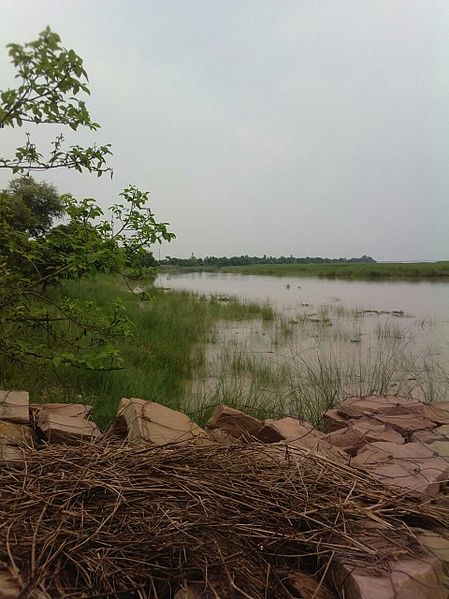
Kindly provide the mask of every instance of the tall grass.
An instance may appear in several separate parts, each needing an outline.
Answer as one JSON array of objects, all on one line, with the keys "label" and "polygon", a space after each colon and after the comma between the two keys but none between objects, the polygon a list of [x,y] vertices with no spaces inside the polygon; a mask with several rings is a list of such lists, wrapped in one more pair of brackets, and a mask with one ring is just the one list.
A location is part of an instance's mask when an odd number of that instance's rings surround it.
[{"label": "tall grass", "polygon": [[427,401],[447,399],[449,374],[440,362],[427,360],[422,363],[411,351],[408,339],[395,340],[383,338],[367,351],[358,345],[351,350],[343,345],[338,335],[335,339],[318,340],[314,346],[309,346],[304,342],[286,343],[284,350],[270,356],[254,352],[250,344],[225,346],[215,358],[215,365],[208,365],[214,372],[214,377],[197,393],[195,387],[190,387],[184,397],[184,409],[197,414],[209,414],[213,406],[222,403],[242,409],[258,417],[279,417],[290,415],[309,421],[319,426],[324,411],[351,395],[397,394]]},{"label": "tall grass", "polygon": [[94,301],[104,312],[117,299],[126,307],[129,318],[135,325],[135,336],[118,340],[118,347],[124,359],[124,370],[105,373],[65,370],[55,371],[37,364],[24,368],[0,358],[0,387],[29,389],[33,401],[78,401],[93,404],[95,420],[104,428],[115,414],[117,403],[121,397],[136,397],[159,402],[192,415],[202,425],[215,406],[223,402],[261,418],[271,418],[293,415],[319,425],[323,411],[350,395],[397,393],[429,401],[448,399],[449,373],[441,358],[424,349],[419,356],[413,351],[413,338],[404,334],[397,323],[386,320],[371,326],[372,318],[365,320],[363,310],[348,310],[343,307],[324,307],[313,317],[304,310],[293,321],[277,313],[268,305],[239,302],[230,297],[219,296],[205,297],[185,292],[170,292],[148,287],[148,301],[142,301],[130,292],[122,279],[109,275],[68,284],[64,291],[69,297]]},{"label": "tall grass", "polygon": [[55,401],[84,402],[93,405],[93,416],[100,426],[106,426],[115,414],[117,404],[121,397],[138,397],[159,402],[174,408],[179,408],[183,393],[185,380],[191,378],[194,372],[204,363],[206,343],[209,339],[217,320],[231,320],[256,319],[272,321],[275,317],[272,309],[268,305],[261,306],[251,303],[242,303],[232,299],[226,302],[220,302],[213,298],[209,300],[188,292],[173,292],[169,293],[150,287],[148,291],[149,301],[140,301],[138,296],[132,294],[121,277],[103,275],[68,283],[63,292],[69,297],[96,302],[100,310],[107,310],[113,302],[119,300],[126,308],[128,316],[135,326],[133,337],[117,339],[116,343],[124,360],[124,369],[111,372],[95,372],[72,370],[54,370],[45,365],[34,364],[26,367],[0,359],[0,387],[5,388],[23,388],[29,390],[32,401]]}]

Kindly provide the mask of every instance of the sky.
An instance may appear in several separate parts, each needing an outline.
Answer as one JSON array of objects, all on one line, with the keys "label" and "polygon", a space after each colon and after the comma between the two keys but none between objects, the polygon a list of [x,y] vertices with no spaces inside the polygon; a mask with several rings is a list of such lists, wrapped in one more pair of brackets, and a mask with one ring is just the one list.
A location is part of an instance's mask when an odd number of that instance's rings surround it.
[{"label": "sky", "polygon": [[[60,35],[64,46],[75,50],[84,60],[92,94],[86,102],[92,117],[103,125],[99,133],[81,132],[66,135],[68,143],[112,143],[114,179],[65,171],[54,171],[37,175],[35,179],[53,182],[61,193],[69,192],[78,197],[95,197],[104,209],[116,202],[119,192],[131,183],[150,193],[150,204],[159,220],[169,222],[178,239],[153,250],[156,256],[250,255],[351,257],[367,254],[378,260],[424,260],[449,259],[449,2],[443,0],[35,0],[0,0],[0,91],[14,84],[14,71],[4,47],[7,43],[33,41],[47,24]],[[11,156],[29,129],[0,130],[0,156]],[[34,140],[45,144],[51,133],[33,129]],[[0,186],[5,187],[11,176],[8,171],[0,171]]]}]

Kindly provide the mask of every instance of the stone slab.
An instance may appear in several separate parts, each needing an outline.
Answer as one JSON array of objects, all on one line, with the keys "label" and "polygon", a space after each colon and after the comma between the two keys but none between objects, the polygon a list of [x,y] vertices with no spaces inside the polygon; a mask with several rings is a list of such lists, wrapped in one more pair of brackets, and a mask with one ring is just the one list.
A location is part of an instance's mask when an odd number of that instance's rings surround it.
[{"label": "stone slab", "polygon": [[36,426],[42,435],[46,442],[70,445],[75,445],[84,442],[91,442],[99,438],[101,434],[95,423],[78,416],[67,416],[43,410],[39,412],[36,417]]},{"label": "stone slab", "polygon": [[426,554],[415,558],[402,558],[396,561],[388,563],[386,569],[371,569],[359,567],[353,567],[337,562],[332,567],[332,574],[335,585],[342,591],[341,596],[350,599],[448,599],[448,590],[445,584],[445,577],[441,562],[435,555]]},{"label": "stone slab", "polygon": [[123,398],[119,405],[115,422],[109,432],[110,435],[126,437],[129,443],[147,443],[160,446],[172,443],[177,443],[195,440],[206,437],[204,431],[198,426],[186,415],[155,402],[146,401],[138,398]]},{"label": "stone slab", "polygon": [[44,411],[68,417],[78,417],[87,418],[90,414],[92,410],[92,406],[83,404],[69,403],[42,403],[40,404],[30,404],[29,408],[32,415],[35,416],[40,412]]},{"label": "stone slab", "polygon": [[429,495],[436,495],[440,490],[440,483],[449,480],[449,461],[437,456],[428,446],[415,443],[407,443],[403,445],[381,442],[367,444],[350,463],[356,467],[360,467],[369,471],[384,484],[403,491],[410,496]]},{"label": "stone slab", "polygon": [[211,417],[207,423],[207,427],[212,429],[216,428],[220,429],[235,438],[242,439],[250,439],[255,437],[264,424],[259,420],[236,409],[223,405],[218,405],[215,409]]},{"label": "stone slab", "polygon": [[349,418],[360,418],[364,416],[370,416],[374,414],[409,414],[411,409],[419,403],[399,396],[368,396],[366,397],[351,397],[344,400],[337,408],[338,413],[344,417]]},{"label": "stone slab", "polygon": [[29,416],[29,395],[27,391],[13,390],[0,390],[0,420],[4,420],[19,424],[28,424],[30,419]]},{"label": "stone slab", "polygon": [[19,465],[23,463],[24,459],[22,448],[25,447],[33,447],[33,436],[32,431],[28,426],[16,424],[8,422],[0,421],[0,463],[14,465],[12,464]]}]

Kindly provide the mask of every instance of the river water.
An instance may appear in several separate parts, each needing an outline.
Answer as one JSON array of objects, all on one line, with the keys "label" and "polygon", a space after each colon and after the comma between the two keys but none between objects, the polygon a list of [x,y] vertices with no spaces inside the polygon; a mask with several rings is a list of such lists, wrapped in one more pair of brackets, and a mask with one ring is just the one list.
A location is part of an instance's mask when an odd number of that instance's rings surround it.
[{"label": "river water", "polygon": [[180,274],[161,274],[156,282],[157,285],[174,289],[182,289],[208,295],[229,295],[246,300],[262,302],[267,301],[282,311],[290,313],[305,302],[314,307],[319,307],[340,302],[347,307],[365,309],[373,309],[381,311],[402,311],[419,319],[436,318],[443,322],[449,322],[449,281],[430,282],[426,281],[409,282],[399,281],[352,281],[336,279],[327,279],[308,277],[283,277],[207,272],[193,272]]},{"label": "river water", "polygon": [[[344,394],[376,392],[400,393],[432,401],[449,399],[449,281],[354,281],[305,277],[281,277],[209,272],[161,274],[156,281],[157,286],[175,290],[185,290],[224,300],[230,296],[246,302],[269,303],[279,314],[274,322],[249,321],[221,323],[207,348],[207,362],[190,388],[210,400],[226,399],[231,380],[234,387],[238,378],[239,392],[245,394],[256,385],[258,394],[275,392],[260,387],[262,369],[267,380],[277,380],[277,391],[283,386],[281,404],[286,396],[311,384],[319,387],[320,394]],[[225,398],[216,396],[225,383]]]}]

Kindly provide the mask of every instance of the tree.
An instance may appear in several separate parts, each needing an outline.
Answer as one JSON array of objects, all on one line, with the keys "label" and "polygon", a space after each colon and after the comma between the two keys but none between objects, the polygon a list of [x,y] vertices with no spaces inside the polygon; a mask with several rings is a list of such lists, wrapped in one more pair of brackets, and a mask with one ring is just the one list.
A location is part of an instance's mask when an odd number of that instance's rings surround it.
[{"label": "tree", "polygon": [[[122,306],[113,302],[109,313],[102,312],[91,301],[81,302],[66,297],[63,292],[64,281],[107,271],[129,274],[129,269],[142,266],[139,262],[152,244],[173,239],[174,234],[168,231],[167,223],[158,222],[148,204],[148,194],[131,185],[120,194],[122,200],[111,207],[107,216],[91,197],[79,201],[69,194],[59,197],[53,186],[35,182],[29,175],[30,171],[63,168],[92,171],[100,175],[111,170],[105,159],[111,153],[109,145],[84,149],[73,145],[64,151],[62,133],[55,140],[50,155],[44,158],[27,135],[27,143],[17,149],[13,159],[0,158],[0,167],[27,175],[11,182],[8,188],[0,194],[0,357],[25,363],[36,360],[50,364],[55,370],[65,365],[103,371],[120,368],[123,362],[112,342],[118,336],[132,334],[132,327]],[[63,125],[75,130],[81,125],[96,131],[100,125],[92,121],[84,102],[76,97],[79,92],[89,93],[86,74],[80,57],[72,50],[65,50],[61,45],[59,36],[48,28],[35,41],[23,45],[9,44],[9,52],[20,82],[18,88],[1,92],[0,127],[20,127],[24,123]],[[65,221],[54,227],[54,220],[61,217]]]},{"label": "tree", "polygon": [[64,212],[64,205],[54,186],[46,183],[39,183],[29,176],[24,176],[11,181],[7,189],[0,192],[0,218],[7,219],[16,230],[26,233],[29,237],[38,237],[48,232],[54,220],[63,216]]},{"label": "tree", "polygon": [[[0,91],[0,128],[21,126],[25,123],[60,125],[76,131],[81,125],[95,132],[101,125],[92,120],[84,102],[77,96],[81,93],[90,94],[87,74],[83,66],[83,62],[73,49],[66,50],[61,44],[61,38],[48,27],[39,36],[37,40],[22,45],[15,43],[8,44],[11,61],[17,71],[16,78],[19,82],[17,88]],[[46,157],[40,152],[27,132],[25,144],[17,148],[13,158],[0,157],[0,168],[12,169],[13,173],[25,173],[60,168],[75,169],[80,172],[84,170],[95,173],[99,176],[112,170],[106,163],[107,156],[111,154],[110,144],[99,146],[94,144],[86,148],[76,145],[65,148],[63,132],[52,141],[52,149]]]}]

